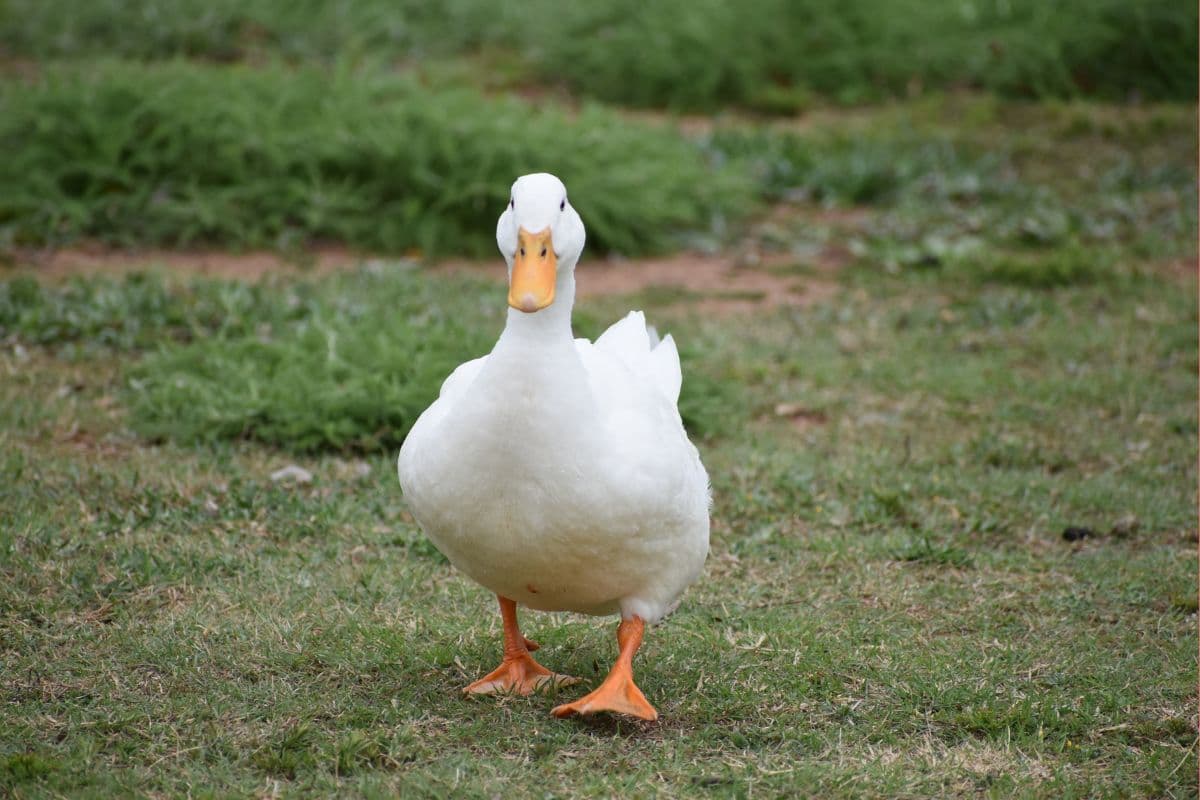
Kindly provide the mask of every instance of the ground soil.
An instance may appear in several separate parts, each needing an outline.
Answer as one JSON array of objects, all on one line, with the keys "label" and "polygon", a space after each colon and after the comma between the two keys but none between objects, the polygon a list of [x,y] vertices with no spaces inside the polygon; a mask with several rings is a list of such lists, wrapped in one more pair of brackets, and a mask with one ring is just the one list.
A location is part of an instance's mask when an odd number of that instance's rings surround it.
[{"label": "ground soil", "polygon": [[337,246],[321,246],[295,256],[269,251],[236,252],[217,250],[189,249],[173,250],[151,249],[129,250],[109,248],[99,245],[87,245],[78,247],[21,253],[14,269],[30,272],[45,280],[59,280],[78,275],[109,275],[118,276],[153,268],[161,268],[185,274],[256,281],[271,273],[322,274],[341,269],[350,269],[372,257]]},{"label": "ground soil", "polygon": [[[795,260],[782,254],[763,255],[756,252],[723,254],[684,253],[660,258],[592,258],[583,260],[578,271],[578,294],[580,298],[631,294],[648,290],[661,290],[668,299],[672,292],[698,310],[715,313],[748,313],[781,306],[805,306],[833,295],[837,285],[832,274],[841,265],[838,253],[832,251],[811,270],[801,275],[787,269]],[[314,247],[297,256],[265,251],[237,252],[200,250],[123,250],[94,246],[72,248],[22,254],[12,271],[34,273],[42,280],[62,280],[75,275],[121,275],[151,268],[187,274],[256,281],[272,274],[317,275],[352,268],[365,262],[395,260],[333,246]],[[500,258],[484,261],[445,260],[424,267],[434,273],[464,273],[504,280],[505,272]]]}]

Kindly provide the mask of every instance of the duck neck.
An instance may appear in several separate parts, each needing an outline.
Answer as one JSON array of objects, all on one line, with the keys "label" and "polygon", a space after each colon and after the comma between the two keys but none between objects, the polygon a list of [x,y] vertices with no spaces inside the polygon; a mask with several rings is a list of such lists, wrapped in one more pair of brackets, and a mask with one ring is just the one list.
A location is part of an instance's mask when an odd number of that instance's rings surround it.
[{"label": "duck neck", "polygon": [[560,269],[555,289],[555,299],[551,305],[534,313],[526,313],[510,307],[507,313],[507,321],[499,343],[511,345],[544,347],[571,344],[574,338],[571,327],[572,310],[575,297],[574,269]]},{"label": "duck neck", "polygon": [[600,426],[588,423],[598,415],[586,370],[575,345],[571,325],[571,314],[575,293],[575,282],[571,269],[557,278],[554,303],[539,311],[527,314],[513,308],[508,311],[507,323],[480,376],[480,396],[487,404],[487,413],[496,415],[503,422],[497,427],[504,432],[504,446],[509,449],[512,438],[520,442],[524,452],[538,455],[553,451],[565,440],[581,448],[589,435],[580,432],[601,430]]}]

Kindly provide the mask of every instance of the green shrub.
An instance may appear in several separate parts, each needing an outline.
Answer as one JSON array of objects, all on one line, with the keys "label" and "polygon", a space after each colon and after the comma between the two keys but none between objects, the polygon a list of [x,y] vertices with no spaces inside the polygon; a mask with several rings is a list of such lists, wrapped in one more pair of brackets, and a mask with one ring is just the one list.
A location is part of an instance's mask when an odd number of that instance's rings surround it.
[{"label": "green shrub", "polygon": [[812,91],[837,101],[854,102],[934,87],[974,86],[1017,96],[1070,96],[1081,92],[1121,98],[1128,94],[1193,100],[1197,90],[1196,5],[1159,0],[1131,4],[1117,0],[1077,0],[1052,4],[1031,0],[944,2],[906,0],[763,0],[734,4],[711,0],[670,0],[650,4],[629,0],[610,0],[603,3],[573,4],[546,16],[552,35],[539,37],[530,57],[543,78],[564,81],[584,95],[622,103],[709,109],[728,104],[779,111],[778,90],[793,91],[800,106]]},{"label": "green shrub", "polygon": [[287,58],[331,60],[349,53],[413,61],[488,47],[514,53],[526,72],[589,97],[635,105],[709,110],[729,104],[783,113],[807,105],[812,92],[843,103],[905,94],[927,88],[978,87],[1018,96],[1069,96],[1083,93],[1123,99],[1132,92],[1144,97],[1194,100],[1197,92],[1197,5],[1171,0],[1067,0],[1055,4],[1031,0],[751,0],[736,4],[712,0],[614,0],[568,4],[539,0],[522,3],[454,0],[433,5],[406,0],[345,0],[337,3],[273,0],[102,0],[83,4],[68,0],[9,0],[0,7],[0,46],[17,54],[43,58],[111,54],[141,58],[187,56],[229,61],[278,54]]},{"label": "green shrub", "polygon": [[[148,59],[182,56],[227,62],[276,52],[289,58],[330,59],[341,53],[375,51],[387,54],[413,54],[432,49],[443,52],[464,48],[475,41],[486,17],[471,12],[483,7],[481,2],[452,2],[442,15],[413,0],[355,0],[332,3],[315,0],[100,0],[80,4],[67,0],[7,0],[0,8],[0,43],[13,52],[43,58],[114,55],[131,58]],[[474,17],[477,23],[463,25]]]},{"label": "green shrub", "polygon": [[684,230],[702,229],[748,210],[750,195],[746,178],[711,166],[696,146],[667,129],[632,122],[595,107],[571,116],[516,101],[489,99],[469,90],[432,91],[406,79],[373,70],[328,73],[311,69],[212,67],[176,63],[151,67],[115,64],[55,71],[33,85],[7,84],[0,93],[0,246],[58,245],[84,236],[118,244],[196,244],[293,249],[313,239],[334,240],[375,251],[477,254],[494,254],[494,226],[515,176],[532,171],[552,171],[564,179],[588,225],[591,248],[632,254],[668,248]]}]

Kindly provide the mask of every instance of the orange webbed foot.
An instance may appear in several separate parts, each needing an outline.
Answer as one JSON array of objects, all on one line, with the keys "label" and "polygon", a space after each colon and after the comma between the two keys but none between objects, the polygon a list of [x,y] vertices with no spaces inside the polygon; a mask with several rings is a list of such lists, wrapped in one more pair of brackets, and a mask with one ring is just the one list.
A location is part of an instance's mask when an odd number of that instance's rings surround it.
[{"label": "orange webbed foot", "polygon": [[577,714],[586,716],[600,712],[617,713],[644,720],[653,721],[659,717],[657,711],[645,698],[642,692],[630,678],[613,679],[611,674],[598,688],[576,701],[555,707],[551,713],[556,717],[562,718]]},{"label": "orange webbed foot", "polygon": [[472,683],[462,690],[466,694],[491,695],[489,694],[511,694],[528,695],[538,690],[570,685],[578,682],[578,678],[555,673],[542,666],[527,653],[510,656],[506,656],[499,667],[484,677]]},{"label": "orange webbed foot", "polygon": [[600,712],[617,713],[652,722],[658,718],[658,712],[646,699],[634,681],[632,671],[632,657],[640,646],[644,630],[644,621],[635,615],[632,619],[622,621],[618,629],[618,641],[620,648],[620,655],[609,674],[598,688],[576,701],[555,707],[551,713],[556,717],[562,718],[577,714],[585,716]]},{"label": "orange webbed foot", "polygon": [[533,659],[529,652],[539,649],[539,645],[521,634],[518,627],[515,601],[502,597],[498,597],[504,628],[504,657],[499,667],[487,675],[465,687],[462,692],[469,695],[513,694],[528,695],[540,689],[575,684],[579,679],[552,672]]}]

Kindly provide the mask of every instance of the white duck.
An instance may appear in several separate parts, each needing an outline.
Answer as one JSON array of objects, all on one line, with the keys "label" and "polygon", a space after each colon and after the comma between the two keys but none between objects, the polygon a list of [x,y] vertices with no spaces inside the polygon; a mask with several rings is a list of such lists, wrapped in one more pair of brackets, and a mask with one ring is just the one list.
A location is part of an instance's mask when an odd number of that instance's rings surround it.
[{"label": "white duck", "polygon": [[682,375],[672,336],[659,340],[640,312],[632,312],[593,343],[572,337],[571,314],[575,291],[575,268],[585,242],[585,229],[559,178],[543,173],[523,176],[513,184],[510,202],[497,224],[497,242],[510,268],[507,324],[491,354],[460,365],[444,382],[438,399],[420,416],[404,443],[398,459],[399,479],[412,512],[430,539],[458,569],[498,595],[504,628],[504,656],[500,667],[464,689],[466,693],[530,692],[546,684],[576,682],[541,667],[529,653],[538,646],[520,634],[515,606],[603,615],[620,612],[619,657],[602,685],[581,699],[552,709],[555,717],[609,711],[652,720],[658,715],[632,680],[632,657],[641,644],[645,623],[655,623],[676,606],[683,591],[699,576],[708,551],[710,494],[707,474],[683,427],[677,407]]}]

